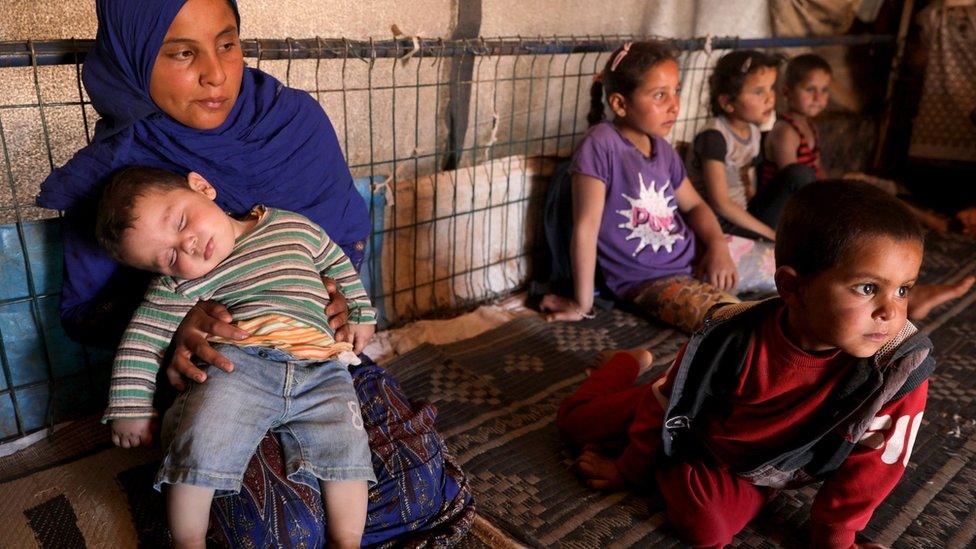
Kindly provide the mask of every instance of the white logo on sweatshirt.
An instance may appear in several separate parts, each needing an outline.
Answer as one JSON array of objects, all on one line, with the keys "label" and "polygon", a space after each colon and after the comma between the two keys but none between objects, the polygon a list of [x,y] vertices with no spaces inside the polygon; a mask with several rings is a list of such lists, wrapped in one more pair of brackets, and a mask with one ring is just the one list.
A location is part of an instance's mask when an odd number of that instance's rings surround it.
[{"label": "white logo on sweatshirt", "polygon": [[923,413],[920,412],[914,416],[903,415],[893,422],[890,415],[877,416],[873,419],[871,424],[858,441],[862,445],[876,449],[884,448],[881,457],[882,462],[891,465],[901,460],[903,466],[907,466],[922,418]]}]

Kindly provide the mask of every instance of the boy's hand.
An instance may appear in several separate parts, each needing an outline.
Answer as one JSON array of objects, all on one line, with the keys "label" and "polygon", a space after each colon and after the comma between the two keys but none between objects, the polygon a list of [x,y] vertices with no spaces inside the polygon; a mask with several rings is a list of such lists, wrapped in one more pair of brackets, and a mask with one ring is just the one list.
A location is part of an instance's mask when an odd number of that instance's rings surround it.
[{"label": "boy's hand", "polygon": [[111,420],[112,442],[117,446],[124,448],[132,448],[151,445],[152,439],[152,420],[148,418],[142,418],[140,419],[123,419]]},{"label": "boy's hand", "polygon": [[575,462],[575,467],[579,475],[583,477],[588,486],[597,490],[612,491],[623,490],[626,486],[626,482],[613,460],[598,453],[594,450],[586,448]]},{"label": "boy's hand", "polygon": [[728,291],[734,288],[738,281],[736,266],[733,262],[724,238],[721,242],[717,242],[708,246],[696,269],[697,277],[710,283],[720,289]]},{"label": "boy's hand", "polygon": [[568,321],[572,322],[584,320],[584,312],[575,300],[553,294],[546,294],[540,302],[540,309],[545,315],[546,322]]},{"label": "boy's hand", "polygon": [[348,324],[350,335],[350,340],[353,345],[355,354],[359,354],[371,340],[375,332],[375,324],[353,324]]}]

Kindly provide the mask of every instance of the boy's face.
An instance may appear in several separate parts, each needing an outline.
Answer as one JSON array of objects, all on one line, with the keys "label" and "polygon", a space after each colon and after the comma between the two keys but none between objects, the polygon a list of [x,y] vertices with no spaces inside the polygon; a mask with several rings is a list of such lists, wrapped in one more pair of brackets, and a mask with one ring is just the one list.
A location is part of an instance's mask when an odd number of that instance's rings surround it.
[{"label": "boy's face", "polygon": [[825,109],[829,100],[829,89],[832,79],[831,75],[821,69],[815,69],[810,72],[803,81],[791,88],[786,88],[785,93],[790,110],[810,118],[817,116]]},{"label": "boy's face", "polygon": [[221,210],[214,201],[217,192],[199,175],[192,173],[188,177],[188,188],[181,189],[153,191],[136,199],[133,209],[135,216],[133,227],[123,233],[121,252],[123,262],[137,268],[185,279],[192,279],[205,275],[231,254],[236,239],[243,231],[238,222]]},{"label": "boy's face", "polygon": [[789,308],[789,323],[791,335],[799,346],[806,351],[823,351],[838,348],[845,353],[857,357],[871,357],[903,328],[907,318],[908,291],[915,283],[922,260],[923,248],[922,243],[911,240],[895,240],[887,236],[867,237],[837,265],[812,277],[798,277],[794,292],[785,292],[784,297]]},{"label": "boy's face", "polygon": [[759,67],[758,69],[747,74],[741,92],[730,102],[726,102],[726,112],[735,117],[755,125],[761,125],[770,119],[775,107],[775,96],[774,87],[777,76],[777,70],[769,67]]}]

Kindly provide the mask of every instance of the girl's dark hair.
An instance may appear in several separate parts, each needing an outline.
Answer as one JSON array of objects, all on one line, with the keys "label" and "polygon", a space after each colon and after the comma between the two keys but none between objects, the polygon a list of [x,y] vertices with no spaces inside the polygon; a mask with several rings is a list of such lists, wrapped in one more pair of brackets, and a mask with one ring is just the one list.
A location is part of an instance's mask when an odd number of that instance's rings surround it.
[{"label": "girl's dark hair", "polygon": [[820,70],[832,76],[832,69],[829,63],[823,58],[815,54],[804,54],[792,58],[788,63],[785,72],[785,87],[792,88],[800,84],[807,78],[809,74],[815,70]]},{"label": "girl's dark hair", "polygon": [[719,100],[720,96],[725,95],[730,98],[734,98],[740,94],[748,75],[758,71],[762,67],[777,69],[781,61],[781,57],[777,55],[771,55],[755,50],[737,50],[729,53],[720,58],[709,79],[710,99],[710,108],[714,117],[724,113]]},{"label": "girl's dark hair", "polygon": [[[650,41],[629,43],[614,50],[599,76],[592,85],[590,90],[591,108],[587,116],[588,124],[592,126],[605,119],[604,104],[604,94],[607,97],[616,92],[629,99],[636,88],[640,86],[647,70],[664,61],[677,61],[672,52],[662,43]],[[615,67],[613,65],[626,47],[628,51],[621,57]]]},{"label": "girl's dark hair", "polygon": [[812,276],[836,266],[861,246],[867,237],[886,237],[899,241],[913,241],[924,244],[924,232],[918,220],[901,200],[877,187],[864,182],[840,180],[827,180],[806,185],[795,193],[786,204],[776,231],[775,260],[776,267],[791,266],[801,275]]}]

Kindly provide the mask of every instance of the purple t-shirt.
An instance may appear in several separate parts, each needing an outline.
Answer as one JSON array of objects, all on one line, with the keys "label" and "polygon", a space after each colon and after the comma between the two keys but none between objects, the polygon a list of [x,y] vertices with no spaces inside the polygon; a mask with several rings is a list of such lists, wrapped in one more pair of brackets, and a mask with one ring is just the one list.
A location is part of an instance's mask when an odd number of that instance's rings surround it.
[{"label": "purple t-shirt", "polygon": [[671,145],[661,138],[652,136],[652,157],[647,157],[617,131],[611,122],[602,122],[588,131],[573,158],[572,172],[597,178],[606,184],[606,198],[598,239],[598,263],[602,269],[607,286],[620,297],[639,283],[668,276],[690,274],[695,251],[695,238],[678,209],[674,192],[687,177],[683,163]]}]

